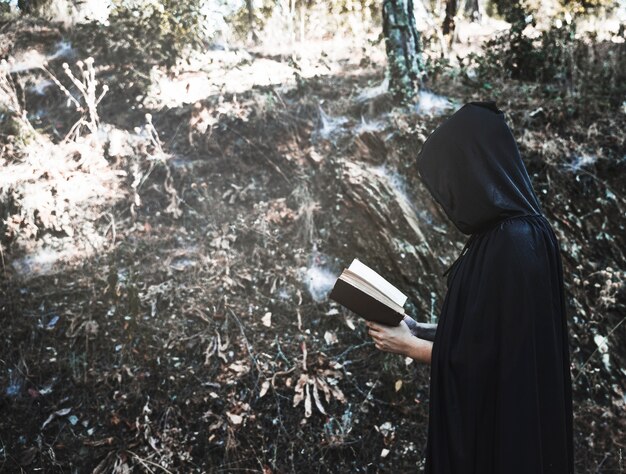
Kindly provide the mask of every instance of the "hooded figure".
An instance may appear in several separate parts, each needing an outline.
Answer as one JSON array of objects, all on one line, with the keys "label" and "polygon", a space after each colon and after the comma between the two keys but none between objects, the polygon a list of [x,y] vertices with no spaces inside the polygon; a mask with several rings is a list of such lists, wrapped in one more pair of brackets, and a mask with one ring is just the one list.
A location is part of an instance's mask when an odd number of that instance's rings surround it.
[{"label": "hooded figure", "polygon": [[417,167],[421,180],[457,228],[470,236],[462,252],[448,270],[447,288],[432,345],[428,438],[426,448],[425,474],[572,474],[574,469],[570,364],[561,257],[557,239],[549,223],[543,215],[515,141],[502,113],[493,102],[467,102],[429,135],[417,157]]}]

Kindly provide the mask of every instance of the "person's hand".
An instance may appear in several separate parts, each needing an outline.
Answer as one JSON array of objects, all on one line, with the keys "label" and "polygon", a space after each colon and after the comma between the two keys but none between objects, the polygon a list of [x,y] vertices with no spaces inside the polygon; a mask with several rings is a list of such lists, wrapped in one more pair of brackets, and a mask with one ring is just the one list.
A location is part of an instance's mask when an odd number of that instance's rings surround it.
[{"label": "person's hand", "polygon": [[411,351],[415,337],[414,337],[405,321],[401,321],[398,326],[390,326],[384,325],[371,321],[364,321],[368,328],[368,332],[374,341],[375,347],[380,350],[399,354],[408,355]]}]

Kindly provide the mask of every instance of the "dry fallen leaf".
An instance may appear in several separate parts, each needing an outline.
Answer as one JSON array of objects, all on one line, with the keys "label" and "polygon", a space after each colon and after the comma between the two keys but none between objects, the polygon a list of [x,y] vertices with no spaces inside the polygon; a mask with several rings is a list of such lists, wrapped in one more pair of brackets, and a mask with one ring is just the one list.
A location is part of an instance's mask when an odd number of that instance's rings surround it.
[{"label": "dry fallen leaf", "polygon": [[246,373],[250,370],[250,367],[245,364],[244,362],[240,361],[236,361],[231,364],[230,364],[228,368],[239,375],[242,375]]},{"label": "dry fallen leaf", "polygon": [[313,395],[315,403],[317,407],[322,414],[326,415],[326,413],[320,399],[318,390],[317,385],[314,380],[312,384],[313,386]]},{"label": "dry fallen leaf", "polygon": [[353,318],[347,317],[345,319],[346,324],[350,329],[354,331],[356,328]]},{"label": "dry fallen leaf", "polygon": [[269,380],[265,380],[262,385],[261,388],[259,395],[259,398],[261,398],[266,394],[268,390],[270,385],[270,381]]},{"label": "dry fallen leaf", "polygon": [[234,414],[227,412],[226,413],[230,420],[233,424],[238,425],[242,423],[243,419],[240,415]]},{"label": "dry fallen leaf", "polygon": [[308,418],[311,416],[312,412],[312,407],[311,396],[309,388],[309,384],[307,380],[307,382],[305,385],[305,393],[306,391],[305,400],[305,417]]},{"label": "dry fallen leaf", "polygon": [[326,331],[324,335],[324,339],[329,346],[338,342],[338,339],[335,333],[330,331]]},{"label": "dry fallen leaf", "polygon": [[293,406],[296,407],[304,398],[304,391],[303,387],[307,382],[307,374],[301,374],[295,387],[295,392],[293,402]]},{"label": "dry fallen leaf", "polygon": [[401,388],[403,384],[402,380],[397,380],[395,383],[395,391],[398,392]]},{"label": "dry fallen leaf", "polygon": [[59,417],[65,416],[71,412],[71,408],[64,408],[59,410],[58,410],[49,415],[49,416],[44,422],[41,428],[42,429],[44,429],[54,418]]}]

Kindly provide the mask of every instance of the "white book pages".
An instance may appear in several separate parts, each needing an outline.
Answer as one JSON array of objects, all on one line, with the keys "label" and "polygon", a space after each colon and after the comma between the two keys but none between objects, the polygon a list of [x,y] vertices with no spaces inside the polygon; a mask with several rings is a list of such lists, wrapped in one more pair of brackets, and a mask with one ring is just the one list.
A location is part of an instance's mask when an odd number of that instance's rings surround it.
[{"label": "white book pages", "polygon": [[355,258],[348,268],[352,272],[356,274],[390,299],[396,304],[401,307],[403,307],[408,297],[376,272]]}]

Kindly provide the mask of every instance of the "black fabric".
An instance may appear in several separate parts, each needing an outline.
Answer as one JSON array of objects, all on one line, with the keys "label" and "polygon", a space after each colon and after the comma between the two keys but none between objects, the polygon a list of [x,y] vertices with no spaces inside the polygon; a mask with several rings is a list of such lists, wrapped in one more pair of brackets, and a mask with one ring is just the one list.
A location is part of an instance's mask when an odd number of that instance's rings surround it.
[{"label": "black fabric", "polygon": [[574,470],[570,363],[561,256],[557,239],[538,202],[512,134],[495,102],[469,102],[447,119],[428,137],[417,158],[417,169],[423,182],[457,228],[470,236],[457,261],[449,268],[447,292],[441,310],[434,339],[431,366],[429,418],[425,474],[572,474]]},{"label": "black fabric", "polygon": [[504,114],[496,107],[494,102],[471,102],[464,105],[434,130],[426,140],[417,158],[417,166],[422,181],[444,210],[449,218],[462,233],[471,234],[481,231],[503,218],[516,215],[541,213],[541,209],[511,132],[504,118]]}]

